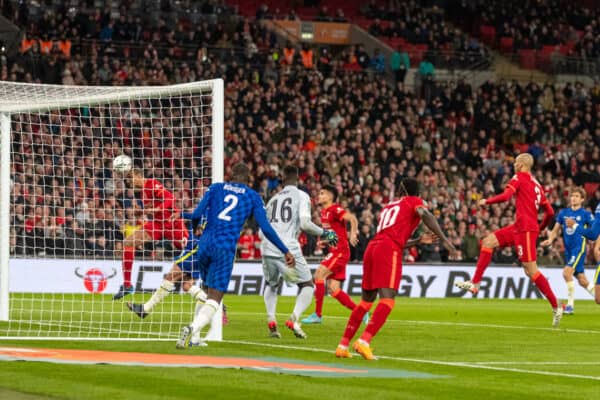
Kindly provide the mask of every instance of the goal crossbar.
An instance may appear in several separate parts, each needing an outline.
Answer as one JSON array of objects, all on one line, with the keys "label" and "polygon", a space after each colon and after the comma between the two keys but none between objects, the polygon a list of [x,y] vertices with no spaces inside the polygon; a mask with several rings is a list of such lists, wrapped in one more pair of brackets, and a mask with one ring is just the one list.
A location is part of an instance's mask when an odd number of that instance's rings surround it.
[{"label": "goal crossbar", "polygon": [[[0,113],[10,113],[35,112],[83,106],[94,106],[100,104],[129,101],[133,98],[154,97],[160,97],[166,95],[177,95],[204,92],[223,85],[222,79],[209,80],[168,86],[139,86],[133,87],[79,86],[57,85],[39,85],[24,83],[4,82],[0,81],[0,85],[7,84],[20,91],[42,87],[46,90],[45,97],[50,97],[49,102],[33,97],[11,97],[9,93],[4,92],[0,98]],[[82,95],[71,95],[74,90],[82,91]],[[102,92],[96,95],[92,92]]]}]

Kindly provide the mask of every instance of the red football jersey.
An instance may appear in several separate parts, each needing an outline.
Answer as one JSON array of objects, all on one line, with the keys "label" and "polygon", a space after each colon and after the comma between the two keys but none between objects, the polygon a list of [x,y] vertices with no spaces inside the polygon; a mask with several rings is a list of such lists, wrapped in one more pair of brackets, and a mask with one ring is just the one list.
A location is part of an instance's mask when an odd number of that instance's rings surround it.
[{"label": "red football jersey", "polygon": [[418,208],[426,206],[420,197],[412,196],[406,196],[398,200],[387,204],[382,210],[380,214],[377,229],[377,233],[374,239],[387,239],[391,240],[403,248],[407,241],[412,235],[414,231],[420,223],[421,219],[417,211]]},{"label": "red football jersey", "polygon": [[338,245],[335,247],[330,247],[330,251],[335,252],[350,253],[346,227],[346,222],[343,218],[346,212],[339,204],[332,204],[330,207],[321,209],[321,222],[323,229],[334,230],[338,237]]},{"label": "red football jersey", "polygon": [[506,186],[512,188],[516,194],[516,201],[515,205],[516,211],[516,218],[515,225],[518,231],[539,231],[538,214],[539,207],[547,202],[543,188],[539,182],[529,173],[523,172],[518,172],[513,177]]},{"label": "red football jersey", "polygon": [[163,185],[157,179],[145,179],[142,195],[142,201],[145,208],[160,208],[160,211],[156,211],[153,215],[153,220],[158,221],[163,221],[169,219],[173,213],[179,212],[174,206],[174,197],[172,193],[165,189]]}]

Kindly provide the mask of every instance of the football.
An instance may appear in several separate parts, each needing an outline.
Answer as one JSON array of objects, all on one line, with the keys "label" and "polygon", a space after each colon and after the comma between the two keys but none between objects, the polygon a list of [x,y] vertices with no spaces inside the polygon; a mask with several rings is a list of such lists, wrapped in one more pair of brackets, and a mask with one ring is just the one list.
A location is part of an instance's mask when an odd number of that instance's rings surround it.
[{"label": "football", "polygon": [[133,163],[131,158],[129,156],[125,155],[120,155],[116,157],[115,157],[113,161],[113,170],[120,173],[125,173],[129,172],[132,168]]}]

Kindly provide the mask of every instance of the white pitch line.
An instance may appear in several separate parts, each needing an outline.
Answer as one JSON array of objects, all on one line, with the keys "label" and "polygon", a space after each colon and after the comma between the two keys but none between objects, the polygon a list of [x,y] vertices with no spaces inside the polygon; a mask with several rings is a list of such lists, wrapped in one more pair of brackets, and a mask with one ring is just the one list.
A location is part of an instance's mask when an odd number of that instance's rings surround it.
[{"label": "white pitch line", "polygon": [[[542,331],[568,333],[589,334],[600,334],[600,330],[575,329],[565,328],[540,327],[532,326],[508,325],[459,322],[437,321],[409,320],[389,319],[385,322],[397,323],[411,325],[429,325],[454,326],[500,329],[517,330],[525,330]],[[265,316],[265,313],[247,312],[232,312],[228,311],[228,315],[250,315]],[[348,320],[348,317],[332,316],[325,316],[326,319],[335,319]],[[278,316],[289,316],[289,314],[281,313],[277,313]]]},{"label": "white pitch line", "polygon": [[600,361],[543,361],[491,361],[483,362],[480,361],[476,362],[466,362],[470,364],[483,365],[551,365],[555,365],[559,366],[561,365],[578,366],[589,366],[600,365]]},{"label": "white pitch line", "polygon": [[[600,376],[593,376],[546,371],[539,371],[516,368],[497,367],[489,365],[482,365],[471,363],[434,360],[419,359],[377,355],[378,358],[383,359],[396,361],[447,366],[475,369],[480,369],[507,372],[513,372],[536,375],[552,376],[568,378],[593,380],[600,381]],[[254,342],[248,341],[224,340],[225,343],[248,345],[304,351],[326,353],[333,355],[334,351],[330,349],[325,349],[297,346],[293,346]]]}]

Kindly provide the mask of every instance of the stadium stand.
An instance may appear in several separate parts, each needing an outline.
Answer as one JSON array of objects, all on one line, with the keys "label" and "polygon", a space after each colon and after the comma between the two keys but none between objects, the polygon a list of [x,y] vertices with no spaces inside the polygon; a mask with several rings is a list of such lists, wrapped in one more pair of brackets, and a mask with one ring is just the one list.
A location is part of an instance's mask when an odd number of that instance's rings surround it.
[{"label": "stadium stand", "polygon": [[[242,159],[253,164],[253,185],[266,199],[279,184],[278,174],[287,163],[299,165],[302,182],[313,198],[324,183],[337,185],[344,205],[356,213],[360,221],[360,243],[353,251],[353,259],[361,259],[368,239],[373,235],[378,213],[403,176],[417,176],[424,185],[424,198],[462,254],[455,261],[473,261],[478,253],[478,241],[485,233],[509,222],[514,217],[511,205],[494,205],[488,213],[475,210],[477,199],[499,191],[512,175],[510,162],[518,152],[531,151],[538,164],[537,174],[555,208],[565,204],[565,195],[575,185],[600,182],[600,151],[587,143],[600,144],[600,84],[589,90],[580,85],[521,84],[514,82],[487,82],[476,88],[463,81],[453,84],[431,81],[424,92],[413,92],[399,82],[394,86],[372,73],[361,71],[360,48],[349,47],[336,56],[321,52],[315,68],[305,68],[300,57],[293,57],[291,64],[284,63],[285,46],[277,47],[274,35],[242,16],[234,26],[207,19],[191,32],[181,25],[158,21],[152,30],[139,25],[136,16],[126,14],[115,22],[98,11],[87,16],[50,13],[49,23],[23,21],[15,10],[14,20],[30,28],[18,55],[4,59],[1,72],[3,80],[73,84],[161,84],[223,77],[226,81],[226,174],[233,163]],[[120,140],[108,142],[86,132],[90,127],[76,127],[77,135],[33,129],[34,124],[22,124],[32,131],[13,140],[16,155],[13,172],[11,253],[56,256],[85,253],[111,257],[126,224],[134,224],[130,201],[116,201],[120,198],[133,199],[133,193],[122,194],[124,187],[110,187],[110,170],[98,177],[91,173],[95,160],[114,157],[127,145],[141,158],[146,152],[158,152],[165,163],[146,166],[174,192],[182,208],[189,209],[201,193],[189,190],[196,176],[170,176],[169,162],[175,162],[178,151],[195,151],[192,143],[179,143],[183,149],[166,147],[130,134],[138,127],[119,121],[126,128]],[[437,244],[406,253],[405,260],[435,261],[439,257]],[[311,239],[302,238],[307,255],[319,255],[320,250]],[[496,254],[496,261],[514,262],[512,248]],[[86,141],[90,152],[75,155],[68,149]],[[87,41],[61,33],[77,30],[96,40]],[[65,191],[78,191],[75,202],[63,201]],[[593,208],[600,199],[600,192],[590,185]],[[59,40],[50,47],[45,40],[64,38],[71,41],[70,48]],[[357,16],[343,9],[345,16]],[[559,255],[555,250],[548,259]]]},{"label": "stadium stand", "polygon": [[[446,8],[450,14],[451,19],[468,31],[477,34],[485,44],[499,48],[502,53],[509,54],[514,53],[516,59],[524,68],[531,69],[536,68],[548,70],[552,63],[553,71],[564,73],[582,72],[587,73],[597,73],[597,66],[600,54],[600,15],[596,9],[585,6],[593,2],[560,0],[526,1],[481,0],[468,2],[457,1],[446,2]],[[588,71],[578,71],[576,62],[588,64]]]}]

